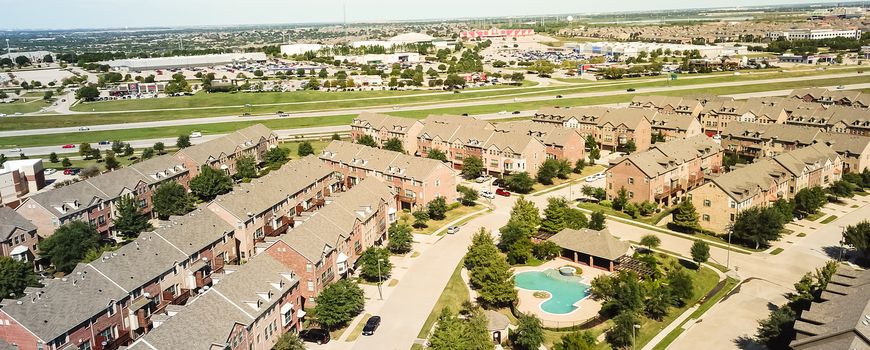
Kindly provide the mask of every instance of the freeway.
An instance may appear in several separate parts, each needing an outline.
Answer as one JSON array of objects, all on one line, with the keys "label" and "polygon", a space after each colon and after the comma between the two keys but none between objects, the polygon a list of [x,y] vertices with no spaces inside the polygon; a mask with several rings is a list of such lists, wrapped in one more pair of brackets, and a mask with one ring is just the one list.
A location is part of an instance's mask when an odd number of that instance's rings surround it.
[{"label": "freeway", "polygon": [[[475,97],[463,100],[440,103],[423,102],[359,108],[347,108],[294,113],[289,116],[281,117],[276,114],[240,117],[235,115],[229,116],[129,123],[85,126],[91,131],[127,130],[131,129],[210,124],[232,122],[255,121],[261,121],[286,118],[302,118],[360,114],[364,112],[377,113],[386,113],[400,111],[413,111],[434,109],[470,107],[484,105],[499,105],[520,102],[528,102],[554,100],[556,95],[534,96],[522,97],[529,94],[540,94],[541,92],[514,93],[512,98]],[[584,98],[654,93],[676,91],[705,89],[749,85],[775,84],[799,81],[858,77],[863,75],[858,73],[839,73],[835,74],[806,77],[778,78],[759,80],[711,83],[669,87],[651,87],[632,92],[619,90],[566,94],[562,98]],[[54,128],[4,131],[0,132],[0,137],[55,134],[80,132],[79,127]],[[849,85],[848,89],[859,89],[870,88],[870,83]],[[547,92],[555,94],[562,90],[556,89]]]}]

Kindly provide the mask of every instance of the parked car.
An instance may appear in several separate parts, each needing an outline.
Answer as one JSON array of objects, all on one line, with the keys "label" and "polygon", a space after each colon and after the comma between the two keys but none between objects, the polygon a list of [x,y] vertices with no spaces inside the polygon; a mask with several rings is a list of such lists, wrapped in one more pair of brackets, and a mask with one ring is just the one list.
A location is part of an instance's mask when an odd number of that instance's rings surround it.
[{"label": "parked car", "polygon": [[307,329],[299,332],[299,337],[304,341],[309,342],[313,342],[319,345],[322,344],[328,343],[330,339],[330,336],[328,331],[321,329]]},{"label": "parked car", "polygon": [[561,95],[556,95],[557,100],[558,99],[563,98],[563,96]]},{"label": "parked car", "polygon": [[514,115],[518,115],[522,112],[518,111],[513,111],[512,114]]},{"label": "parked car", "polygon": [[197,131],[195,131],[190,134],[190,138],[198,138],[202,137],[202,133]]},{"label": "parked car", "polygon": [[50,168],[48,169],[46,169],[44,174],[46,175],[50,175],[55,173],[56,171],[56,169]]},{"label": "parked car", "polygon": [[19,153],[23,151],[22,150],[21,148],[11,148],[13,149],[9,149],[9,152]]},{"label": "parked car", "polygon": [[67,149],[75,148],[75,145],[73,144],[65,144],[67,145],[63,145],[62,148]]},{"label": "parked car", "polygon": [[500,178],[498,178],[494,180],[492,184],[494,186],[504,186],[504,180]]},{"label": "parked car", "polygon": [[476,184],[477,183],[483,183],[489,180],[491,178],[488,176],[481,176],[475,179]]},{"label": "parked car", "polygon": [[590,175],[585,178],[585,182],[593,182],[597,180],[598,178],[594,175]]},{"label": "parked car", "polygon": [[480,196],[484,198],[493,199],[495,198],[495,196],[492,192],[484,190],[480,192]]},{"label": "parked car", "polygon": [[81,131],[88,131],[90,130],[89,127],[83,126],[81,127],[79,127],[78,130]]},{"label": "parked car", "polygon": [[368,319],[362,331],[362,335],[373,335],[379,326],[381,322],[381,317],[379,316],[373,316]]},{"label": "parked car", "polygon": [[506,197],[510,197],[511,193],[508,191],[502,188],[498,188],[496,191],[496,194],[502,196]]},{"label": "parked car", "polygon": [[81,169],[79,168],[67,168],[69,169],[65,169],[63,173],[65,175],[77,175],[80,173]]},{"label": "parked car", "polygon": [[448,226],[447,233],[450,234],[455,234],[459,232],[459,226],[450,226],[449,228]]}]

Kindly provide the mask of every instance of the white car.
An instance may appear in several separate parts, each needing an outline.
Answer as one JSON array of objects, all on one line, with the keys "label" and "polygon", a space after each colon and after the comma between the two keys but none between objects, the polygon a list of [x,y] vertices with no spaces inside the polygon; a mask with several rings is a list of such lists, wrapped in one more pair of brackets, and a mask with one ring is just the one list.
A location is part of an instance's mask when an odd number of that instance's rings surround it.
[{"label": "white car", "polygon": [[459,232],[459,226],[450,226],[452,227],[448,227],[447,232],[449,234],[455,234]]},{"label": "white car", "polygon": [[54,174],[57,170],[53,168],[50,168],[45,170],[45,175],[49,175]]},{"label": "white car", "polygon": [[81,127],[79,127],[78,130],[81,131],[88,131],[90,130],[89,127],[83,126]]},{"label": "white car", "polygon": [[8,114],[2,113],[0,113],[0,117],[6,117],[7,115]]},{"label": "white car", "polygon": [[8,152],[15,152],[19,153],[23,151],[22,150],[21,148],[13,148],[8,150],[10,151]]},{"label": "white car", "polygon": [[590,175],[585,178],[585,182],[589,182],[590,183],[596,181],[598,178],[594,175]]},{"label": "white car", "polygon": [[198,138],[202,137],[202,133],[201,132],[195,131],[190,134],[190,138]]},{"label": "white car", "polygon": [[484,198],[493,199],[495,198],[495,194],[493,192],[484,190],[486,191],[480,191],[480,196]]},{"label": "white car", "polygon": [[488,176],[481,176],[475,179],[476,184],[477,183],[483,183],[489,180],[491,178]]}]

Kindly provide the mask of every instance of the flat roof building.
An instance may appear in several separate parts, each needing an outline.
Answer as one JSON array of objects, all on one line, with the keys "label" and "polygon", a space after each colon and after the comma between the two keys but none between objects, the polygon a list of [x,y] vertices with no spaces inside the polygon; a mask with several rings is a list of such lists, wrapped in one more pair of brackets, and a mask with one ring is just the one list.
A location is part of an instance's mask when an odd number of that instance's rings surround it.
[{"label": "flat roof building", "polygon": [[115,69],[136,71],[147,70],[211,66],[222,65],[261,62],[265,62],[267,58],[266,54],[261,52],[254,52],[252,53],[239,53],[217,54],[189,56],[158,57],[152,58],[140,58],[116,60],[99,62],[101,64],[106,64]]}]

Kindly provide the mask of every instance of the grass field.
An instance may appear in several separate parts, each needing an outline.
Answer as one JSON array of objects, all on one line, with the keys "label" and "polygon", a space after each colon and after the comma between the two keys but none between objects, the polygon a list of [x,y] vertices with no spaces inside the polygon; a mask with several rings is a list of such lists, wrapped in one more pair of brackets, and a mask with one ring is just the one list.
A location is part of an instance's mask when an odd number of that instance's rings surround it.
[{"label": "grass field", "polygon": [[[710,298],[704,301],[695,312],[693,312],[687,320],[683,322],[684,325],[686,321],[693,319],[697,319],[707,312],[711,308],[725,297],[739,282],[735,279],[728,277],[725,282],[725,285]],[[670,333],[658,344],[652,349],[657,350],[662,350],[667,349],[670,344],[684,331],[684,327],[677,327]]]},{"label": "grass field", "polygon": [[8,103],[0,104],[0,114],[8,114],[10,115],[16,113],[30,113],[39,111],[42,108],[48,105],[45,100],[39,99],[28,102],[23,102],[17,101],[12,103]]}]

